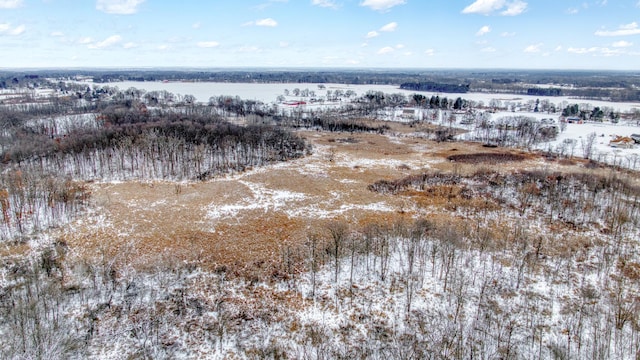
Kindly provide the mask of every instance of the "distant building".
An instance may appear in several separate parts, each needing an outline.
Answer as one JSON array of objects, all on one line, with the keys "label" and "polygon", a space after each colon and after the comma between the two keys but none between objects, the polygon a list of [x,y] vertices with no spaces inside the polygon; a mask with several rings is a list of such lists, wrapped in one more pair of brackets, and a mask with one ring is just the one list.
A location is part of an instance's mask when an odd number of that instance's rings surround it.
[{"label": "distant building", "polygon": [[414,120],[416,117],[416,113],[415,109],[403,109],[402,112],[401,116],[403,119]]},{"label": "distant building", "polygon": [[306,102],[304,101],[286,101],[282,103],[285,105],[297,106],[306,105]]},{"label": "distant building", "polygon": [[621,136],[616,136],[614,139],[609,142],[609,146],[616,148],[629,149],[634,147],[636,142],[631,137]]}]

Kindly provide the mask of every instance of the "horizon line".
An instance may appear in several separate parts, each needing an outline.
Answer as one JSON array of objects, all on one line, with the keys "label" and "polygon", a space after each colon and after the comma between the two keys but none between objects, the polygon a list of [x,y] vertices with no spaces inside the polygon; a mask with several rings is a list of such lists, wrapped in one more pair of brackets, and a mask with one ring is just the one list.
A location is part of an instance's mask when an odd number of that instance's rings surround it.
[{"label": "horizon line", "polygon": [[64,67],[0,67],[0,72],[10,72],[33,71],[43,72],[48,71],[162,71],[177,71],[181,72],[196,71],[235,71],[258,72],[306,71],[333,71],[356,72],[360,71],[387,72],[393,71],[402,72],[415,72],[419,71],[438,72],[454,71],[469,72],[475,71],[492,72],[596,72],[640,73],[640,70],[624,69],[600,69],[586,68],[582,69],[572,68],[490,68],[459,67],[445,68],[409,67],[324,67],[320,66],[314,67],[309,66],[305,67],[295,67],[245,66],[227,66],[205,67],[183,66],[146,66],[124,67],[116,66],[112,67],[106,66],[84,67],[72,66]]}]

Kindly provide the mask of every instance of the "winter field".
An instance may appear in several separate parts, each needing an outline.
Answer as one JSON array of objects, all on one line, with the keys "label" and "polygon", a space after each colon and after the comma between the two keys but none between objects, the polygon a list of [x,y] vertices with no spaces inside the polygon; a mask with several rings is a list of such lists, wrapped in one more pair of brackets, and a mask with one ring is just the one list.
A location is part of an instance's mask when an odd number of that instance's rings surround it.
[{"label": "winter field", "polygon": [[[504,152],[471,163],[447,160],[451,156],[488,152],[474,143],[437,144],[416,136],[424,129],[399,126],[390,135],[302,133],[314,145],[314,154],[298,160],[257,169],[203,183],[139,182],[112,182],[91,184],[92,212],[40,240],[40,249],[56,248],[49,277],[63,282],[62,299],[46,293],[51,286],[31,289],[48,307],[34,309],[45,322],[25,324],[44,335],[45,358],[68,357],[70,343],[87,342],[77,356],[116,359],[127,357],[176,358],[471,358],[567,358],[634,359],[638,352],[638,232],[634,212],[623,218],[603,216],[606,212],[636,211],[616,207],[613,193],[571,195],[588,202],[569,205],[570,195],[556,195],[560,208],[546,207],[550,191],[577,191],[573,182],[565,190],[548,188],[543,180],[555,174],[580,174],[586,171],[581,161],[560,162],[514,151],[514,160],[500,161],[495,175],[538,171],[543,177],[531,188],[516,184],[484,189],[477,182]],[[458,174],[461,179],[400,190],[372,190],[371,185],[381,180],[392,181],[423,173]],[[16,327],[3,328],[5,352],[20,346],[20,337],[7,337]],[[600,177],[622,176],[635,184],[637,180],[602,169],[589,171]],[[2,274],[3,286],[10,286],[13,276],[7,267]],[[6,247],[7,262],[15,258],[17,249]],[[27,305],[28,298],[15,298],[17,308]],[[589,211],[581,208],[595,200]]]},{"label": "winter field", "polygon": [[[43,131],[55,150],[54,156],[35,158],[24,155],[31,146],[4,157],[6,162],[20,158],[15,168],[6,167],[1,192],[0,357],[20,359],[546,359],[639,359],[640,350],[640,181],[636,169],[637,150],[609,148],[610,136],[640,133],[630,122],[569,124],[556,139],[530,148],[489,147],[466,139],[474,130],[451,111],[431,112],[438,116],[430,122],[403,118],[403,109],[384,109],[356,123],[363,131],[330,131],[319,127],[294,127],[290,134],[253,130],[248,124],[177,128],[190,136],[227,131],[211,150],[203,144],[191,147],[181,138],[166,135],[170,117],[190,110],[170,109],[158,126],[150,121],[154,107],[115,105],[102,114],[51,116],[24,122],[25,134]],[[263,93],[260,85],[226,84],[215,90],[200,83],[112,83],[123,90],[133,87],[192,95],[205,104],[212,95],[232,95],[269,102],[295,84],[272,85]],[[115,137],[121,120],[124,135],[111,147],[90,147],[101,138],[89,136],[104,124],[109,123],[106,134]],[[559,120],[559,114],[493,112],[490,119],[516,115]],[[594,142],[590,161],[583,158],[585,141],[595,132]],[[451,130],[456,141],[433,141],[442,128]],[[360,93],[369,90],[400,91],[383,87],[341,87]],[[55,168],[57,177],[29,176],[29,169],[45,172]],[[529,106],[535,99],[509,99],[515,107]],[[495,99],[486,95],[464,94],[487,103]],[[605,104],[609,107],[632,110],[636,104]],[[147,121],[136,134],[136,116]],[[70,142],[80,127],[83,141]],[[234,122],[249,121],[234,115]]]}]

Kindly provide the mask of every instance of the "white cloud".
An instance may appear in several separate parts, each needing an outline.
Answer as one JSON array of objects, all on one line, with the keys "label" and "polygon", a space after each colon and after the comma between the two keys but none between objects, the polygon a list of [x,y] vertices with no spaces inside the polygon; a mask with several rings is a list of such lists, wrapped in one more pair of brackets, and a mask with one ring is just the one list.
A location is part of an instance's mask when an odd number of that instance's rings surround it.
[{"label": "white cloud", "polygon": [[370,33],[369,31],[365,37],[366,38],[368,39],[378,37],[379,35],[380,34],[376,31],[370,31]]},{"label": "white cloud", "polygon": [[8,31],[8,34],[14,36],[20,35],[24,33],[26,29],[26,26],[24,25],[20,25]]},{"label": "white cloud", "polygon": [[276,3],[286,3],[289,1],[287,0],[269,0],[265,3],[264,3],[257,5],[251,8],[257,10],[262,11],[266,9]]},{"label": "white cloud", "polygon": [[24,25],[20,25],[12,28],[11,24],[6,23],[2,23],[1,25],[0,23],[0,35],[8,35],[15,36],[20,35],[26,31],[26,26]]},{"label": "white cloud", "polygon": [[396,49],[402,49],[406,46],[403,44],[398,44],[394,47],[396,47]]},{"label": "white cloud", "polygon": [[428,56],[433,56],[435,54],[435,50],[433,49],[428,49],[423,52]]},{"label": "white cloud", "polygon": [[377,53],[378,54],[382,55],[391,53],[395,51],[396,50],[392,47],[389,46],[385,47],[384,47],[378,50]]},{"label": "white cloud", "polygon": [[468,14],[475,13],[484,14],[488,14],[500,9],[504,6],[506,0],[476,0],[476,1],[462,10],[462,13]]},{"label": "white cloud", "polygon": [[486,47],[481,49],[481,52],[484,52],[489,53],[496,52],[496,49],[492,47]]},{"label": "white cloud", "polygon": [[526,10],[528,4],[524,2],[519,0],[517,0],[507,4],[507,9],[502,12],[501,11],[501,15],[506,16],[514,16],[518,15],[522,13]]},{"label": "white cloud", "polygon": [[638,28],[638,24],[636,22],[632,22],[632,23],[620,25],[620,28],[626,30],[632,30]]},{"label": "white cloud", "polygon": [[564,50],[563,49],[563,47],[559,45],[560,46],[558,46],[553,50],[557,52]]},{"label": "white cloud", "polygon": [[330,8],[335,9],[339,7],[333,0],[312,0],[312,4],[316,6]]},{"label": "white cloud", "polygon": [[463,9],[461,13],[468,14],[478,14],[489,15],[496,11],[503,10],[500,14],[506,16],[513,16],[518,15],[525,11],[528,5],[525,1],[517,0],[510,1],[504,0],[477,0]]},{"label": "white cloud", "polygon": [[633,43],[622,40],[620,41],[614,42],[612,45],[612,47],[620,48],[625,47],[629,47],[633,45]]},{"label": "white cloud", "polygon": [[516,35],[516,33],[514,32],[503,32],[502,34],[501,32],[501,37],[512,37]]},{"label": "white cloud", "polygon": [[544,45],[541,43],[537,43],[539,44],[533,44],[526,47],[523,51],[526,53],[537,53],[541,51],[541,47]]},{"label": "white cloud", "polygon": [[146,0],[97,0],[96,5],[96,9],[104,12],[110,14],[123,14],[121,15],[133,14],[137,12],[139,6]]},{"label": "white cloud", "polygon": [[395,31],[398,25],[396,22],[392,22],[382,26],[379,30],[379,31],[384,32],[391,32]]},{"label": "white cloud", "polygon": [[219,42],[215,41],[202,41],[197,43],[197,46],[201,48],[214,48],[219,46],[220,45]]},{"label": "white cloud", "polygon": [[123,43],[123,48],[128,49],[137,48],[138,46],[138,44],[132,42],[128,42],[124,44]]},{"label": "white cloud", "polygon": [[192,28],[195,29],[200,29],[201,27],[201,23],[199,22],[195,22],[197,23],[192,24]]},{"label": "white cloud", "polygon": [[360,6],[367,7],[371,8],[372,10],[381,11],[385,11],[390,9],[396,6],[405,4],[407,2],[404,0],[365,0],[360,3]]},{"label": "white cloud", "polygon": [[580,9],[573,7],[566,10],[567,15],[568,14],[573,15],[578,13]]},{"label": "white cloud", "polygon": [[83,37],[78,40],[79,45],[80,44],[89,44],[93,42],[93,39],[90,37]]},{"label": "white cloud", "polygon": [[624,53],[624,51],[620,49],[614,49],[614,50],[604,47],[591,47],[589,48],[567,48],[567,52],[575,54],[591,54],[595,56],[603,56],[607,57],[619,55]]},{"label": "white cloud", "polygon": [[622,36],[635,35],[640,34],[640,28],[638,28],[638,24],[635,22],[628,24],[624,24],[619,26],[618,30],[609,31],[607,30],[599,30],[595,32],[595,35],[600,36]]},{"label": "white cloud", "polygon": [[279,24],[274,19],[270,18],[266,18],[264,19],[256,20],[253,24],[256,26],[271,27],[275,27]]},{"label": "white cloud", "polygon": [[54,31],[50,33],[50,36],[55,37],[63,37],[64,35],[64,33],[60,31]]},{"label": "white cloud", "polygon": [[117,44],[122,41],[122,37],[119,35],[112,35],[104,40],[96,43],[92,43],[88,45],[88,48],[93,49],[102,49],[110,47]]},{"label": "white cloud", "polygon": [[485,25],[485,26],[482,27],[477,31],[476,36],[482,36],[490,32],[492,32],[491,31],[490,27]]},{"label": "white cloud", "polygon": [[157,50],[165,51],[166,50],[170,49],[169,45],[165,44],[164,44],[157,46]]},{"label": "white cloud", "polygon": [[258,53],[263,52],[261,51],[263,50],[256,46],[242,46],[237,49],[236,52],[243,53]]},{"label": "white cloud", "polygon": [[281,41],[280,40],[279,45],[281,48],[286,48],[290,46],[291,45],[287,42],[285,41]]},{"label": "white cloud", "polygon": [[19,7],[23,5],[23,1],[21,0],[0,0],[0,8],[5,9],[14,9]]},{"label": "white cloud", "polygon": [[377,31],[373,30],[373,31],[368,32],[365,38],[368,39],[374,38],[380,36],[380,32],[392,32],[396,30],[398,25],[396,22],[392,22],[383,26]]}]

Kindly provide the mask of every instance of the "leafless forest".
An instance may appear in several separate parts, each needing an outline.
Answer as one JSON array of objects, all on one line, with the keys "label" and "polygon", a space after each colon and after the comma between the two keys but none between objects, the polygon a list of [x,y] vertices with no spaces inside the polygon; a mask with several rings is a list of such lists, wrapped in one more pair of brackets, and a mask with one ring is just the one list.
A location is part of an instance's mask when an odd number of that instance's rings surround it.
[{"label": "leafless forest", "polygon": [[[558,135],[524,116],[503,120],[510,126],[488,125],[477,104],[463,99],[431,102],[426,97],[376,93],[355,95],[348,104],[309,111],[282,111],[273,106],[231,96],[212,97],[207,103],[196,103],[192,97],[159,92],[68,84],[54,96],[34,98],[31,92],[5,100],[0,109],[0,207],[0,357],[10,359],[178,359],[183,358],[312,359],[640,359],[640,184],[637,171],[600,163],[585,156],[536,150],[533,145]],[[445,120],[387,121],[384,111],[410,105]],[[458,142],[455,109],[474,121],[480,142]]]}]

